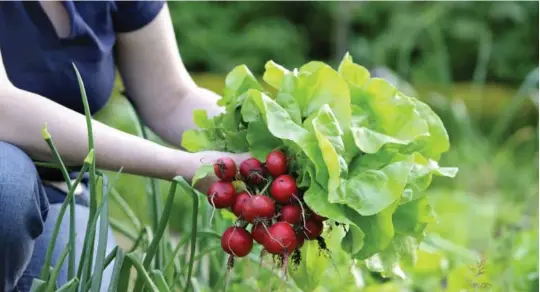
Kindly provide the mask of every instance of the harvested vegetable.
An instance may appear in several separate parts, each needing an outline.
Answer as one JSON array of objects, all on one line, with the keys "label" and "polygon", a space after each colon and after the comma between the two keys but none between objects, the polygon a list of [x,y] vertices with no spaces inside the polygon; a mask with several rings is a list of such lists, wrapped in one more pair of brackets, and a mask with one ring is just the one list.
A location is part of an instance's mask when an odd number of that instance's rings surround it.
[{"label": "harvested vegetable", "polygon": [[[346,53],[337,70],[321,62],[310,62],[297,69],[289,70],[272,61],[267,62],[263,79],[273,89],[268,93],[245,65],[237,66],[227,75],[224,93],[218,104],[226,108],[224,113],[211,119],[199,112],[196,121],[200,129],[187,131],[181,144],[189,151],[217,150],[241,153],[249,151],[255,158],[240,165],[240,172],[247,185],[257,196],[275,200],[277,206],[297,203],[302,209],[302,220],[294,225],[264,214],[268,229],[287,237],[288,242],[292,244],[302,229],[306,239],[317,240],[324,247],[324,226],[339,224],[347,231],[341,241],[341,247],[355,259],[379,263],[375,269],[373,264],[367,266],[390,276],[403,258],[412,258],[422,237],[425,226],[435,220],[424,192],[429,187],[434,176],[455,177],[457,168],[439,166],[438,162],[442,154],[448,151],[450,146],[448,134],[439,117],[429,106],[416,98],[406,95],[381,78],[371,78],[368,70],[357,64]],[[262,241],[271,253],[283,251],[283,246],[276,245],[267,234]],[[293,181],[276,189],[271,182],[278,184],[280,176],[286,176]],[[262,214],[251,210],[249,223]],[[287,157],[273,154],[277,149]],[[244,210],[250,205],[247,201],[244,205]],[[263,192],[259,192],[261,186],[265,186]],[[287,164],[282,166],[283,158]],[[291,252],[288,245],[285,250]]]}]

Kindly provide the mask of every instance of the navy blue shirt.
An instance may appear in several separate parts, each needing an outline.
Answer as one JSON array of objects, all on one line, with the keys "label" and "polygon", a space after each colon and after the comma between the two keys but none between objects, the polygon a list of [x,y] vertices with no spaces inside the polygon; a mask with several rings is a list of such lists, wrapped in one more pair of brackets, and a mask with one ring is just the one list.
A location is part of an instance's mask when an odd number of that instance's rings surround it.
[{"label": "navy blue shirt", "polygon": [[38,1],[0,1],[0,49],[7,74],[11,82],[18,88],[39,94],[80,113],[84,112],[77,80],[71,62],[76,64],[85,84],[91,112],[95,113],[107,103],[113,88],[115,77],[115,66],[114,47],[117,33],[137,30],[152,21],[160,11],[164,3],[159,1],[62,1],[70,20],[71,28],[69,36],[65,38],[58,37],[53,25]]}]

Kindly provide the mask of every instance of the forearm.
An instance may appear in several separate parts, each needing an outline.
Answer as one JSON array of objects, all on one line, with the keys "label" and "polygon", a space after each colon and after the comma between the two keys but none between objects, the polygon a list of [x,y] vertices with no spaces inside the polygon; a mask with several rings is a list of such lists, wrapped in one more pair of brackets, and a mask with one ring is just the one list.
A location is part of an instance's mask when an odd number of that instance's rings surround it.
[{"label": "forearm", "polygon": [[182,134],[186,130],[196,128],[193,118],[193,111],[199,109],[206,110],[208,116],[212,117],[221,113],[224,109],[218,106],[216,102],[219,97],[218,95],[206,89],[196,87],[180,98],[176,98],[177,103],[173,105],[166,111],[159,115],[154,112],[149,111],[146,115],[144,109],[140,111],[143,116],[143,119],[150,129],[152,129],[156,134],[169,143],[180,148]]},{"label": "forearm", "polygon": [[[85,116],[78,113],[40,96],[29,92],[17,89],[0,90],[0,140],[14,144],[22,148],[34,159],[47,160],[51,159],[51,153],[46,143],[41,136],[41,130],[46,122],[48,129],[59,152],[68,165],[81,165],[88,152],[88,142]],[[190,154],[176,150],[171,149],[115,129],[93,120],[92,125],[93,129],[96,164],[98,168],[117,171],[122,167],[125,173],[148,176],[171,180],[177,173],[190,179],[195,168],[191,164]]]},{"label": "forearm", "polygon": [[136,107],[145,124],[166,141],[176,146],[180,146],[181,138],[183,131],[194,127],[193,116],[193,109],[204,109],[212,116],[219,113],[220,109],[216,104],[218,96],[210,91],[199,88],[188,73],[181,59],[167,5],[165,5],[163,10],[151,23],[137,31],[119,34],[117,39],[118,59],[119,68],[126,90]]}]

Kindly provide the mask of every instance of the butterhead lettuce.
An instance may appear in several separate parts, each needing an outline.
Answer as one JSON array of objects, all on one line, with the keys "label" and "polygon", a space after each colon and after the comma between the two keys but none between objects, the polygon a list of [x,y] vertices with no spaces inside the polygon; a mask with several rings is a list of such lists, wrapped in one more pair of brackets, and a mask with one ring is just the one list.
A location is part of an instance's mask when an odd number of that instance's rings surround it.
[{"label": "butterhead lettuce", "polygon": [[262,161],[271,150],[281,148],[292,160],[291,171],[295,173],[298,185],[304,190],[304,202],[315,212],[334,221],[345,225],[347,231],[341,242],[342,248],[354,258],[366,261],[368,267],[392,275],[401,261],[413,262],[415,249],[422,238],[425,226],[434,220],[431,208],[423,193],[430,185],[433,175],[451,177],[456,176],[457,168],[439,166],[438,161],[443,153],[450,149],[449,137],[441,120],[429,106],[416,98],[405,95],[382,78],[371,78],[368,70],[357,64],[346,53],[337,71],[322,62],[311,62],[297,69],[289,70],[272,61],[266,62],[263,80],[276,90],[274,94],[267,92],[245,65],[233,69],[226,78],[224,96],[217,102],[226,109],[224,113],[209,120],[204,112],[197,111],[194,115],[198,129],[186,131],[181,144],[189,151],[216,150],[234,152],[248,152]]}]

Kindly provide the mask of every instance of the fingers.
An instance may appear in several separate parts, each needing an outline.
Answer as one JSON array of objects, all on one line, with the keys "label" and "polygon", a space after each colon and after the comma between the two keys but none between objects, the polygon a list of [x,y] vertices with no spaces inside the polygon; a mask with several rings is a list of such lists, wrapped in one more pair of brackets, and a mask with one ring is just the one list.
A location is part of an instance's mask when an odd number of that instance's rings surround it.
[{"label": "fingers", "polygon": [[234,154],[230,157],[235,161],[235,163],[239,165],[242,162],[250,158],[252,158],[252,155],[249,153],[240,153],[238,154]]}]

